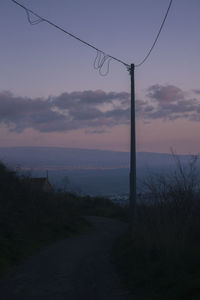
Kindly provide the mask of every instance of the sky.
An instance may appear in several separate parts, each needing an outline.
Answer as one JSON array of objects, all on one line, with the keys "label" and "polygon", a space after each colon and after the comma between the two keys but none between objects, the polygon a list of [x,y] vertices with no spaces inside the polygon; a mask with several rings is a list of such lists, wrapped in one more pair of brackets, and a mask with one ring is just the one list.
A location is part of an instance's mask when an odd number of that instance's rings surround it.
[{"label": "sky", "polygon": [[[111,59],[108,76],[102,76],[93,68],[97,52],[44,22],[34,25],[29,24],[25,11],[10,0],[1,0],[0,9],[0,34],[1,38],[0,67],[0,147],[15,146],[49,146],[96,149],[106,149],[120,151],[129,151],[130,139],[130,76],[125,66]],[[137,151],[159,152],[168,153],[172,147],[177,153],[196,154],[200,152],[200,70],[199,66],[200,54],[199,16],[200,0],[174,0],[163,30],[156,45],[147,61],[135,70],[136,108],[136,131]],[[139,64],[148,52],[155,38],[169,4],[169,0],[83,0],[42,0],[19,0],[20,3],[110,55],[118,58],[128,64]],[[32,15],[30,20],[36,20]],[[106,62],[103,71],[107,68]]]}]

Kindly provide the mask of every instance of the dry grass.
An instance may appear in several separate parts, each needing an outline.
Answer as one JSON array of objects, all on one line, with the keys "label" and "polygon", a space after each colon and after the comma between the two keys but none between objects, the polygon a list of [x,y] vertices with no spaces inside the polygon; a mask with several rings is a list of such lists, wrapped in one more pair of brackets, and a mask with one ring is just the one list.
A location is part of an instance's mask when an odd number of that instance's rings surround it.
[{"label": "dry grass", "polygon": [[126,279],[127,285],[135,290],[143,291],[146,295],[146,299],[162,300],[163,299],[200,299],[200,200],[199,179],[197,169],[197,158],[193,156],[186,166],[182,166],[179,159],[175,156],[176,164],[176,170],[172,173],[165,176],[157,175],[144,181],[146,186],[153,197],[148,201],[138,204],[137,211],[137,224],[133,236],[129,233],[120,239],[115,246],[114,253],[116,263]]}]

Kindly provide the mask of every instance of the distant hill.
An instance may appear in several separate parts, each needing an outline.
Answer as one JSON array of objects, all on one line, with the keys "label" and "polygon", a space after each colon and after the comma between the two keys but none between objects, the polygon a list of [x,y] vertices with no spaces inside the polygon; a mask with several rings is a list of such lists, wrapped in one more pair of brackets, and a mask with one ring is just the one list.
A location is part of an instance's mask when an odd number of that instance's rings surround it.
[{"label": "distant hill", "polygon": [[[129,168],[129,152],[109,151],[71,148],[47,147],[7,147],[3,148],[0,148],[0,160],[13,166],[20,166],[23,168],[44,169],[48,168],[52,170],[65,169],[112,169]],[[164,154],[145,152],[139,152],[137,155],[137,168],[150,168],[155,167],[157,168],[173,164],[173,160],[171,154]],[[184,161],[188,156],[181,156]]]},{"label": "distant hill", "polygon": [[[129,190],[129,162],[130,154],[127,152],[109,151],[82,149],[63,148],[53,147],[9,147],[0,149],[0,161],[2,161],[14,169],[18,167],[22,172],[30,170],[28,174],[34,177],[44,177],[47,169],[49,172],[49,180],[55,187],[78,193],[94,195],[126,194]],[[158,172],[166,172],[174,166],[174,160],[170,154],[164,154],[144,152],[139,152],[137,155],[137,168],[138,188],[142,179],[152,173]],[[189,156],[180,156],[182,162],[186,161]]]},{"label": "distant hill", "polygon": [[85,169],[92,168],[96,169],[107,168],[128,168],[129,164],[129,153],[125,152],[105,151],[98,150],[78,149],[69,148],[47,147],[8,147],[4,148],[0,148],[0,160],[10,164],[20,165],[21,167],[32,168],[39,168],[41,169],[49,167],[51,169]]}]

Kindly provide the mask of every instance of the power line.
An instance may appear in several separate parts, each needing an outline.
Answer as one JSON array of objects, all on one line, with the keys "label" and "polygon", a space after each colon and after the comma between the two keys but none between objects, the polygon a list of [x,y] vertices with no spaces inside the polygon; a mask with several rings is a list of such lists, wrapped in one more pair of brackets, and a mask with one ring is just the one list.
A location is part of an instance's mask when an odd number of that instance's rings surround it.
[{"label": "power line", "polygon": [[139,64],[135,65],[135,67],[139,67],[147,60],[156,44],[161,32],[163,28],[168,15],[170,9],[172,4],[173,0],[170,0],[170,2],[167,9],[166,13],[161,25],[157,35],[154,41],[152,46],[145,57],[144,58]]},{"label": "power line", "polygon": [[[35,25],[41,22],[45,22],[52,26],[68,35],[82,43],[97,51],[97,55],[94,64],[95,69],[99,70],[100,75],[104,76],[108,74],[109,70],[109,63],[112,59],[122,64],[127,68],[129,69],[130,68],[129,64],[128,64],[121,60],[111,55],[107,54],[103,51],[91,44],[83,40],[77,36],[71,33],[59,26],[45,18],[42,17],[33,11],[29,9],[15,0],[10,0],[13,2],[17,5],[24,9],[27,15],[28,20],[31,25]],[[102,68],[106,61],[108,65],[107,69],[105,73],[102,72]],[[31,16],[31,15],[35,16],[37,19],[32,21]]]},{"label": "power line", "polygon": [[[109,66],[112,59],[122,64],[130,71],[130,65],[119,59],[111,55],[107,54],[103,51],[91,44],[83,40],[77,36],[71,33],[59,26],[45,18],[42,17],[33,11],[29,9],[25,6],[15,0],[10,0],[14,3],[24,9],[27,15],[28,22],[32,25],[35,25],[40,23],[41,22],[45,22],[52,26],[68,35],[82,43],[97,51],[97,54],[94,63],[94,68],[98,70],[100,75],[105,76],[108,74],[109,70]],[[160,27],[157,35],[150,49],[147,53],[143,60],[138,64],[135,64],[135,67],[140,67],[149,57],[157,42],[163,28],[171,7],[173,0],[170,0],[166,13]],[[103,68],[105,63],[107,63],[107,68],[105,72],[103,72]],[[31,15],[35,16],[37,19],[33,20],[31,19]]]},{"label": "power line", "polygon": [[[95,59],[94,62],[93,67],[94,65],[94,69],[99,70],[99,74],[102,76],[106,76],[109,72],[110,63],[112,59],[109,55],[102,54],[102,52],[98,51],[97,50],[97,54]],[[102,69],[104,65],[107,61],[107,68],[105,72],[102,71]]]}]

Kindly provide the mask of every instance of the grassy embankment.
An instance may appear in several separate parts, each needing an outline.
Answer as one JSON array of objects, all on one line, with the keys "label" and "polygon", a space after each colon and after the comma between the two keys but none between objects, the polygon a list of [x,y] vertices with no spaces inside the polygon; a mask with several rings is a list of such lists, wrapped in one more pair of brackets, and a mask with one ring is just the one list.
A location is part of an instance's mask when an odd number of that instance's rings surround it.
[{"label": "grassy embankment", "polygon": [[96,215],[102,215],[112,217],[118,217],[121,212],[120,208],[107,199],[86,197],[82,198],[68,193],[47,193],[32,188],[28,178],[22,180],[13,172],[0,163],[0,276],[4,274],[12,266],[41,247],[58,239],[61,239],[84,231],[88,229],[89,225],[83,217],[83,215],[91,214]]},{"label": "grassy embankment", "polygon": [[181,165],[180,160],[175,156],[177,170],[166,176],[156,175],[146,180],[145,185],[153,196],[153,200],[143,203],[138,204],[137,209],[137,223],[133,234],[129,232],[117,241],[113,250],[113,255],[116,263],[120,271],[124,278],[126,285],[134,291],[148,300],[195,300],[200,299],[200,190],[199,186],[200,182],[196,166],[196,158],[192,157],[187,166]]}]

